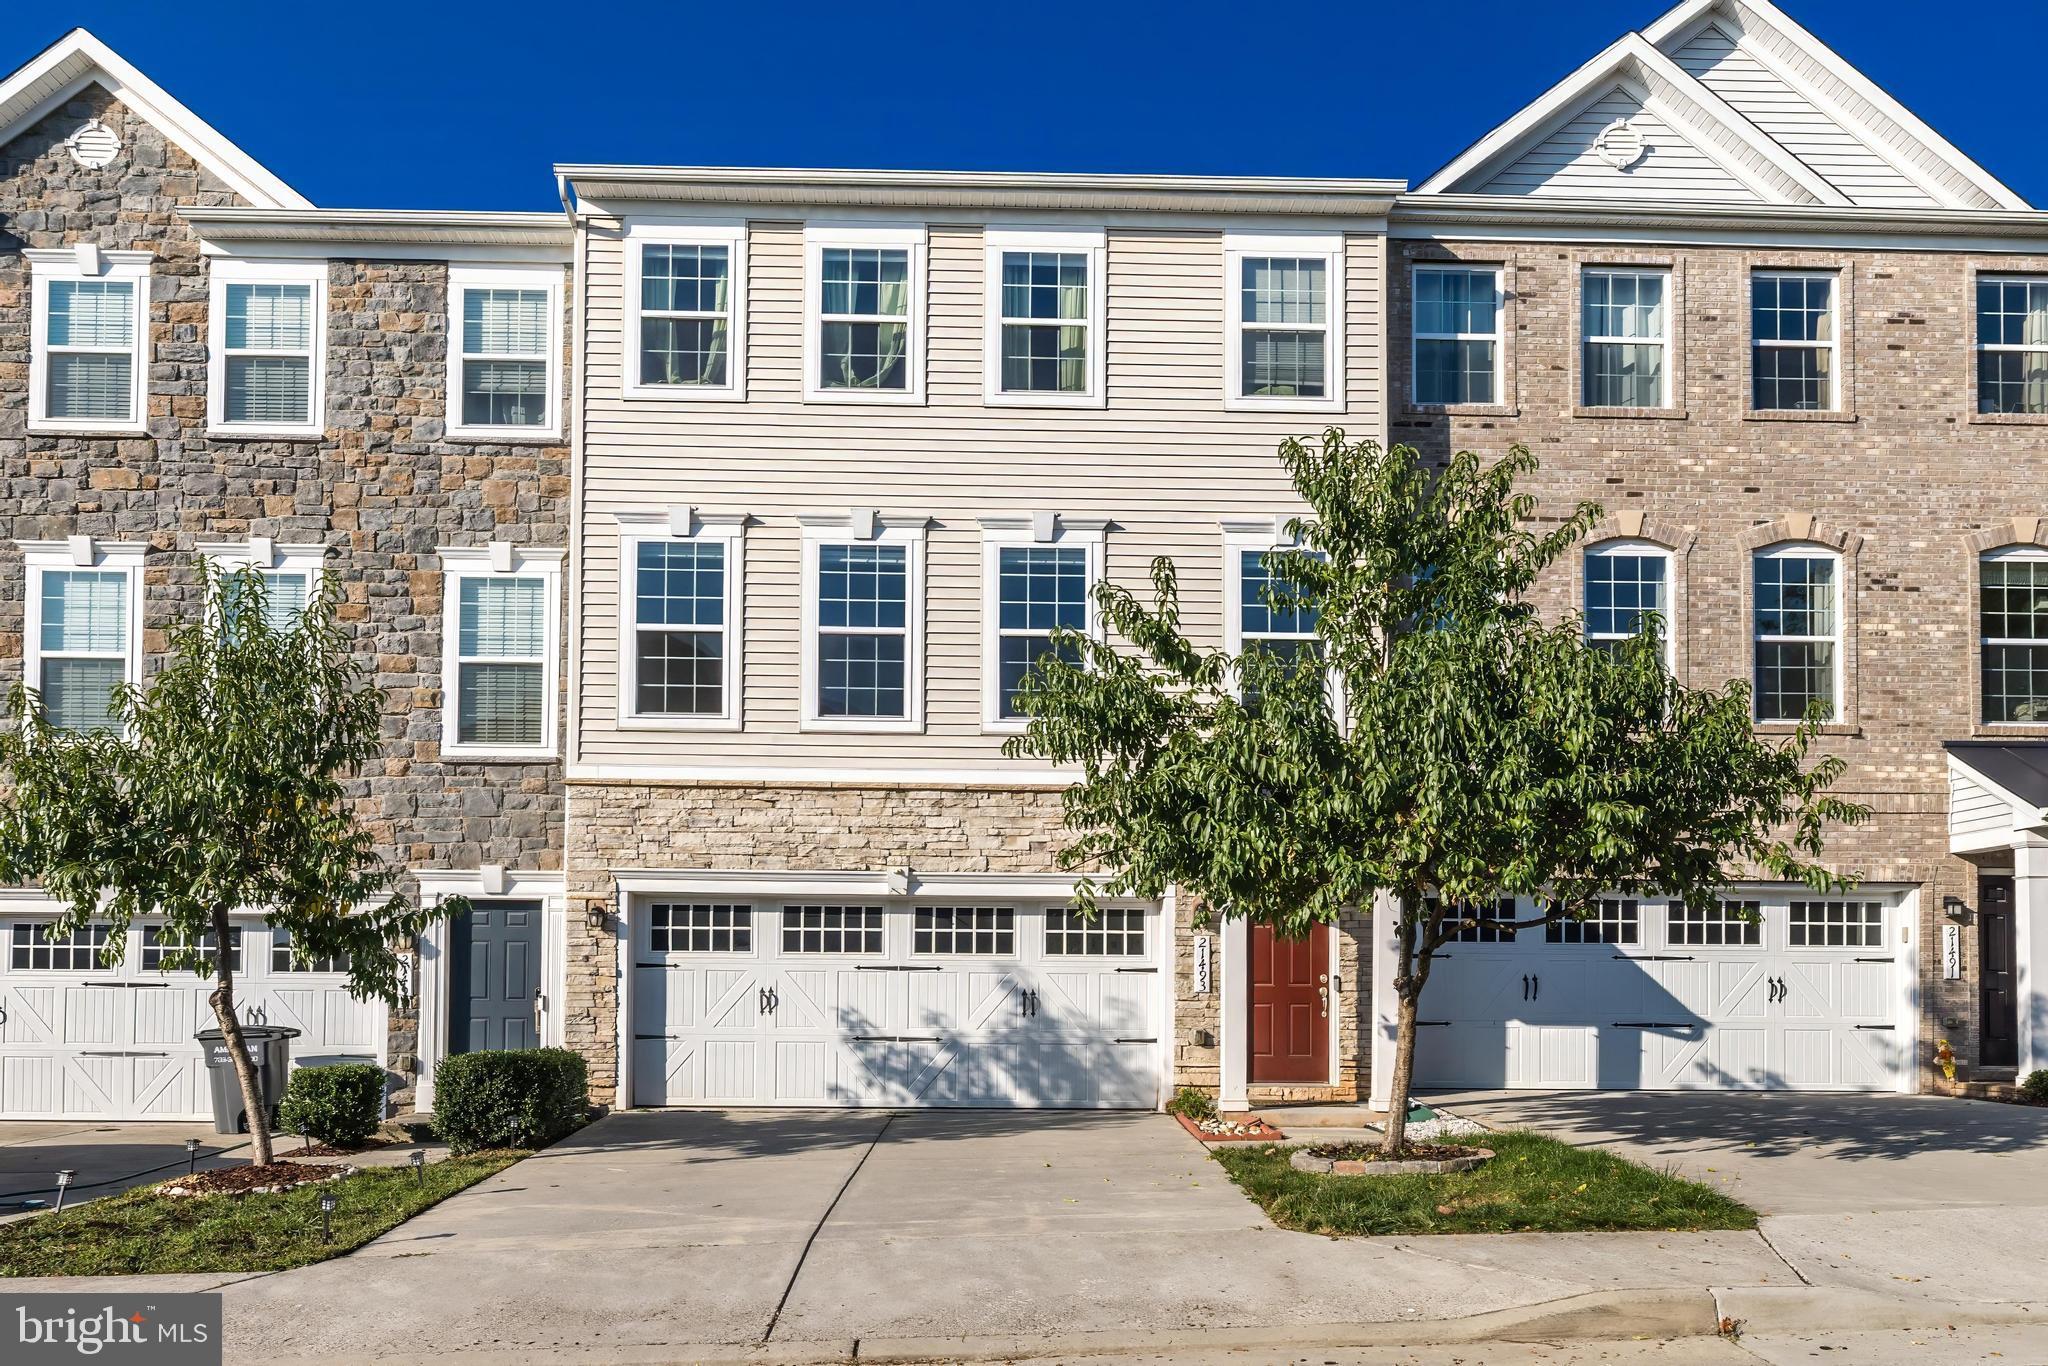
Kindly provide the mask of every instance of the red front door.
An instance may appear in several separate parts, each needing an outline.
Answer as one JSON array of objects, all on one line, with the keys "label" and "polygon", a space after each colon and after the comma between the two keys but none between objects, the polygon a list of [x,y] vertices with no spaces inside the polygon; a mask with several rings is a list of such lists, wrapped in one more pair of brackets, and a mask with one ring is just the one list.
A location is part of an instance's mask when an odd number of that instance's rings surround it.
[{"label": "red front door", "polygon": [[1268,926],[1249,926],[1250,961],[1251,1051],[1248,1079],[1253,1083],[1328,1083],[1330,1076],[1329,1039],[1329,930],[1319,925],[1300,941],[1281,938]]}]

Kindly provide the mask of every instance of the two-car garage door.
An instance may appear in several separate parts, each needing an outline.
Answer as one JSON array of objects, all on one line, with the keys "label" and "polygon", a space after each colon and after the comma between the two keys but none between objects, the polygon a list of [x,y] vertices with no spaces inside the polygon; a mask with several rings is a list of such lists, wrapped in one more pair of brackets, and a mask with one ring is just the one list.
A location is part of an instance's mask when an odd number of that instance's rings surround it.
[{"label": "two-car garage door", "polygon": [[[1479,924],[1443,950],[1424,989],[1417,1038],[1416,1085],[1429,1087],[1548,1089],[1744,1089],[1844,1091],[1901,1089],[1911,1076],[1910,950],[1902,941],[1906,917],[1896,896],[1819,897],[1746,892],[1704,916],[1666,903],[1617,899],[1603,903],[1596,919],[1513,934]],[[1512,920],[1517,909],[1509,903],[1497,915]]]},{"label": "two-car garage door", "polygon": [[[212,983],[188,971],[159,971],[162,949],[154,926],[131,928],[122,963],[108,967],[99,958],[109,930],[99,925],[69,939],[51,940],[46,916],[0,916],[0,1119],[133,1120],[196,1120],[210,1117],[209,1093],[196,1032],[215,1026],[207,999]],[[334,963],[296,964],[284,937],[255,919],[236,927],[237,999],[244,1022],[298,1027],[294,1062],[376,1061],[383,1008],[348,995],[345,976]]]},{"label": "two-car garage door", "polygon": [[769,900],[726,902],[650,899],[633,907],[631,1006],[634,1103],[786,1106],[1150,1108],[1158,1103],[1161,995],[1156,914],[1145,908],[1106,908],[1085,923],[1059,904],[918,905],[906,902],[839,904]]}]

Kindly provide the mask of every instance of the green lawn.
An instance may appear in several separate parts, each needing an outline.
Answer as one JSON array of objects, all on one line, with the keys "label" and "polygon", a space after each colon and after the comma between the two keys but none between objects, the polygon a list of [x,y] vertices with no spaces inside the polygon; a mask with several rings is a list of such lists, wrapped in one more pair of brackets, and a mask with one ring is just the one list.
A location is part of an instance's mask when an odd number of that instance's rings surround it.
[{"label": "green lawn", "polygon": [[1212,1154],[1234,1180],[1281,1227],[1328,1235],[1377,1235],[1530,1231],[1563,1232],[1635,1230],[1687,1231],[1754,1228],[1757,1218],[1753,1210],[1709,1186],[1671,1176],[1599,1151],[1577,1148],[1533,1133],[1511,1132],[1440,1140],[1492,1148],[1496,1158],[1471,1172],[1437,1176],[1339,1177],[1302,1173],[1289,1166],[1286,1150],[1262,1145],[1218,1146]]},{"label": "green lawn", "polygon": [[[348,1252],[526,1155],[520,1152],[488,1152],[427,1165],[422,1183],[409,1168],[373,1168],[344,1180],[280,1193],[167,1198],[142,1187],[58,1213],[40,1215],[0,1226],[0,1277],[79,1275],[258,1272],[294,1268]],[[332,1216],[333,1241],[322,1242],[319,1200],[324,1192],[338,1196],[339,1207]]]}]

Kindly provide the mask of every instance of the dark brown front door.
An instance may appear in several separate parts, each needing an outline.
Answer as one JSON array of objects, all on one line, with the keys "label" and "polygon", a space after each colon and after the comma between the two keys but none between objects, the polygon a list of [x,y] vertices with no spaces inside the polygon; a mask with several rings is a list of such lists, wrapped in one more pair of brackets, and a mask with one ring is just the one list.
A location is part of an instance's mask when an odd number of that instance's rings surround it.
[{"label": "dark brown front door", "polygon": [[1253,1083],[1328,1083],[1330,1078],[1329,1037],[1329,930],[1317,926],[1302,940],[1281,939],[1270,927],[1253,925],[1249,932],[1250,960],[1251,1054],[1248,1079]]},{"label": "dark brown front door", "polygon": [[1987,1066],[2011,1066],[2017,1064],[2017,1009],[2015,964],[2014,879],[2010,876],[1982,876],[1979,880],[1980,899],[1979,924],[1980,929],[1979,962],[1980,996],[1979,1062]]}]

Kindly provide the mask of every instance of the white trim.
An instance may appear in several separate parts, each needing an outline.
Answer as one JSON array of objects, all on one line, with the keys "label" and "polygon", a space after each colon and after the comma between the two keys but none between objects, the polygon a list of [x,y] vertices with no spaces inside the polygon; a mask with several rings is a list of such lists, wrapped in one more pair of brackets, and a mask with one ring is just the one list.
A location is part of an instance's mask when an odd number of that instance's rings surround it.
[{"label": "white trim", "polygon": [[[208,323],[208,436],[225,438],[318,437],[325,433],[325,382],[327,327],[327,266],[325,262],[218,259],[210,264]],[[307,351],[269,354],[304,354],[308,361],[308,417],[303,423],[230,423],[225,416],[227,359],[226,336],[226,302],[229,284],[309,285],[310,331]]]},{"label": "white trim", "polygon": [[[926,583],[926,531],[929,519],[920,517],[897,523],[875,523],[870,534],[862,535],[867,528],[849,526],[848,519],[804,519],[801,555],[800,730],[851,733],[922,733],[924,726]],[[824,717],[819,710],[820,637],[824,630],[819,621],[820,557],[826,546],[856,546],[865,544],[901,546],[904,550],[906,582],[905,626],[901,631],[855,628],[835,633],[903,636],[905,656],[905,714],[901,717]]]},{"label": "white trim", "polygon": [[[414,870],[422,905],[435,905],[452,894],[488,901],[540,901],[543,907],[542,960],[540,975],[539,1038],[543,1046],[561,1046],[566,1008],[566,931],[567,899],[563,873],[540,871],[507,871],[502,893],[486,894],[482,870],[436,870]],[[415,943],[419,959],[417,995],[418,1069],[415,1079],[415,1109],[426,1112],[433,1107],[435,1070],[448,1053],[449,1034],[447,1012],[451,996],[450,970],[452,918],[440,917],[431,922]]]},{"label": "white trim", "polygon": [[243,541],[200,541],[195,544],[196,551],[224,571],[230,572],[253,567],[268,581],[280,575],[303,574],[306,578],[306,606],[320,592],[323,576],[327,571],[327,546],[318,543],[278,544],[266,537],[254,537]]},{"label": "white trim", "polygon": [[837,870],[666,868],[615,868],[611,870],[614,888],[620,895],[691,894],[737,896],[770,894],[797,897],[857,897],[900,901],[928,899],[1003,897],[1058,900],[1071,899],[1082,876],[1057,873],[924,873],[913,870]]},{"label": "white trim", "polygon": [[[446,430],[449,439],[503,441],[534,440],[559,441],[561,433],[562,347],[561,339],[563,270],[558,266],[539,265],[486,267],[451,264],[448,271],[447,309]],[[545,394],[542,422],[529,425],[465,424],[461,419],[464,398],[463,367],[472,356],[465,350],[465,292],[471,289],[507,289],[545,292],[546,325],[543,355]],[[477,353],[477,358],[532,361],[536,356]]]},{"label": "white trim", "polygon": [[696,782],[711,781],[800,784],[857,784],[865,786],[952,787],[1015,790],[1057,790],[1073,785],[1080,778],[1079,772],[1029,764],[999,762],[983,769],[968,766],[891,768],[869,765],[834,765],[802,764],[785,766],[736,763],[656,763],[575,761],[567,766],[566,780],[579,782],[656,781]]},{"label": "white trim", "polygon": [[[1082,408],[1106,407],[1106,231],[1098,227],[990,227],[984,229],[984,403],[989,405]],[[1060,325],[1085,327],[1087,386],[1083,392],[1005,391],[1002,386],[1002,335],[1004,328],[1002,296],[1002,264],[1004,252],[1037,251],[1086,255],[1088,274],[1088,316],[1084,319],[1057,320]],[[1050,319],[1040,325],[1055,325]]]},{"label": "white trim", "polygon": [[[1769,643],[1830,643],[1834,690],[1830,715],[1824,719],[1829,725],[1845,720],[1845,649],[1847,606],[1846,557],[1836,548],[1817,542],[1793,540],[1778,542],[1751,552],[1749,579],[1749,601],[1750,673],[1754,718],[1764,724],[1781,724],[1801,718],[1762,718],[1756,704],[1757,647]],[[1833,633],[1824,636],[1764,635],[1758,627],[1759,584],[1755,566],[1761,561],[1773,559],[1825,560],[1833,566]]]},{"label": "white trim", "polygon": [[[1345,242],[1342,233],[1227,233],[1223,237],[1224,260],[1222,284],[1225,343],[1223,398],[1225,410],[1322,412],[1341,411],[1345,406]],[[1244,332],[1249,328],[1279,331],[1316,331],[1316,324],[1247,324],[1242,313],[1242,273],[1245,260],[1272,257],[1319,259],[1326,263],[1325,322],[1320,326],[1325,338],[1323,397],[1257,396],[1243,394],[1242,356]]]},{"label": "white trim", "polygon": [[[677,401],[740,401],[746,398],[747,328],[747,223],[741,219],[649,218],[634,218],[624,223],[620,236],[623,261],[623,298],[621,344],[621,386],[624,399]],[[642,314],[644,248],[650,245],[722,246],[728,248],[727,375],[724,385],[676,385],[645,382],[640,371],[640,338]]]},{"label": "white trim", "polygon": [[[1505,267],[1499,264],[1444,261],[1415,263],[1412,267],[1407,311],[1410,336],[1408,402],[1415,407],[1485,407],[1505,405]],[[1426,274],[1490,274],[1494,281],[1494,327],[1490,333],[1423,333],[1419,327],[1419,280]],[[1493,345],[1492,393],[1487,399],[1461,399],[1455,402],[1422,399],[1419,395],[1419,344],[1422,340],[1462,342],[1489,341]]]},{"label": "white trim", "polygon": [[[21,253],[31,266],[32,305],[28,430],[32,433],[136,435],[147,433],[150,362],[154,354],[150,326],[150,279],[153,256],[146,251],[50,249],[27,249]],[[50,286],[55,281],[80,282],[100,279],[127,282],[131,293],[131,345],[125,350],[130,360],[130,416],[128,420],[51,418],[48,414]],[[57,348],[61,352],[120,354],[117,348],[68,346]]]},{"label": "white trim", "polygon": [[1222,963],[1218,1016],[1219,1078],[1218,1109],[1225,1112],[1240,1113],[1248,1110],[1250,1018],[1249,925],[1241,916],[1225,917],[1219,934]]},{"label": "white trim", "polygon": [[[1000,622],[1000,556],[1004,549],[1033,547],[1078,548],[1084,550],[1084,588],[1085,630],[1090,637],[1100,640],[1102,628],[1094,590],[1105,574],[1106,520],[1072,520],[1056,514],[1005,515],[982,516],[982,652],[983,733],[1016,734],[1026,729],[1027,719],[1003,716],[999,642],[1004,634]],[[1041,540],[1041,530],[1050,523],[1051,535]]]},{"label": "white trim", "polygon": [[[926,400],[926,347],[928,304],[928,231],[924,225],[812,221],[805,224],[803,395],[806,402],[922,405]],[[905,389],[893,390],[826,387],[821,380],[823,253],[828,248],[872,248],[905,251],[907,258],[906,315]],[[868,321],[888,321],[880,316],[836,315]]]},{"label": "white trim", "polygon": [[0,82],[0,144],[4,144],[69,101],[87,85],[98,84],[252,205],[264,208],[311,208],[311,204],[84,28],[75,27]]},{"label": "white trim", "polygon": [[1673,601],[1676,591],[1676,554],[1671,548],[1640,537],[1617,537],[1589,544],[1583,552],[1580,576],[1580,609],[1585,640],[1590,644],[1628,640],[1633,636],[1593,631],[1591,624],[1589,596],[1590,578],[1585,565],[1596,557],[1656,558],[1663,563],[1662,599],[1656,610],[1662,621],[1665,669],[1675,675],[1676,633]]},{"label": "white trim", "polygon": [[[559,708],[562,574],[566,552],[558,547],[442,547],[435,549],[443,570],[441,753],[447,759],[488,758],[546,760],[556,757]],[[540,579],[544,617],[542,669],[542,741],[530,746],[465,743],[458,740],[460,647],[460,584],[466,579],[495,577]]]},{"label": "white trim", "polygon": [[[1769,0],[1741,0],[1741,8],[1760,18],[1873,105],[1878,112],[1949,165],[1951,169],[2003,209],[2026,210],[2029,204]],[[1660,47],[1701,19],[1729,12],[1733,7],[1722,0],[1685,0],[1641,31],[1645,39]],[[1900,152],[1896,142],[1862,119],[1853,117],[1802,79],[1789,82],[1852,132],[1884,144],[1887,151]],[[1742,49],[1784,78],[1792,75],[1759,45],[1744,44]],[[1954,195],[1929,190],[1938,197],[1953,201]],[[1734,15],[1738,27],[1747,30],[1740,15]],[[1910,155],[1896,159],[1910,164]]]},{"label": "white trim", "polygon": [[[1836,413],[1842,412],[1842,297],[1845,281],[1844,271],[1831,268],[1796,268],[1754,267],[1749,273],[1748,305],[1749,359],[1749,392],[1743,396],[1744,412],[1763,414],[1806,411]],[[1759,279],[1827,280],[1829,287],[1829,340],[1821,342],[1766,340],[1757,336],[1754,284]],[[1756,406],[1756,355],[1762,349],[1803,350],[1829,353],[1827,406],[1819,409],[1760,408]]]},{"label": "white trim", "polygon": [[143,677],[144,568],[148,546],[137,543],[108,543],[81,536],[62,541],[25,541],[17,543],[23,553],[24,571],[23,680],[30,686],[42,690],[42,578],[47,572],[118,572],[127,576],[123,682],[140,687]]},{"label": "white trim", "polygon": [[[1672,409],[1675,362],[1674,271],[1670,266],[1588,263],[1581,265],[1578,282],[1578,405],[1592,409]],[[1594,275],[1605,277],[1655,278],[1662,282],[1658,311],[1662,319],[1662,332],[1655,337],[1595,335],[1588,329],[1586,283]],[[1657,401],[1648,405],[1594,403],[1588,391],[1591,375],[1588,350],[1595,345],[1654,347],[1661,353]]]},{"label": "white trim", "polygon": [[1984,313],[1980,293],[1985,284],[1995,287],[2020,286],[2033,290],[2048,291],[2048,275],[1985,271],[1972,274],[1969,301],[1974,324],[1972,331],[1975,354],[1971,383],[1973,412],[1984,415],[2039,414],[2048,409],[1996,409],[1987,414],[1981,405],[1984,367],[1987,356],[1994,354],[2034,354],[2040,358],[2042,366],[2048,367],[2048,338],[2037,342],[2003,343],[1986,342],[1981,339]]},{"label": "white trim", "polygon": [[[744,721],[744,606],[745,537],[748,514],[705,513],[691,508],[656,513],[615,515],[619,537],[619,579],[617,629],[618,688],[616,725],[623,730],[740,730]],[[716,714],[642,714],[637,707],[638,630],[636,577],[639,546],[645,542],[714,542],[724,547],[724,668],[721,693],[722,709]],[[674,529],[679,518],[689,527],[687,535]]]}]

